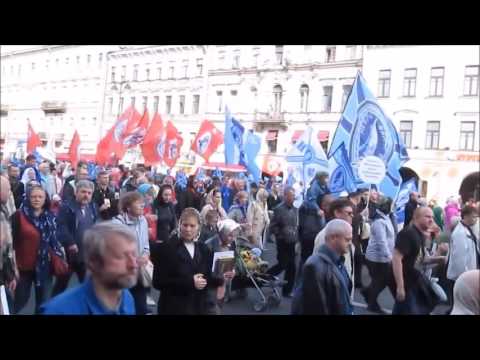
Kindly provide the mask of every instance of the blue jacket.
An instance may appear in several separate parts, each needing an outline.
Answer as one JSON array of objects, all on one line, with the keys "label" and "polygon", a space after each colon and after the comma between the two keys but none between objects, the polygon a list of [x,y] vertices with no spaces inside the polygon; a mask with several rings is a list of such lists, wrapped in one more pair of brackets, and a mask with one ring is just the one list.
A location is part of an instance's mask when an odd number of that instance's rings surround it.
[{"label": "blue jacket", "polygon": [[105,307],[97,297],[94,290],[92,281],[89,277],[84,283],[65,292],[53,298],[49,301],[41,306],[40,310],[40,314],[49,315],[135,315],[135,309],[133,297],[127,289],[122,290],[120,305],[116,311],[107,309]]},{"label": "blue jacket", "polygon": [[304,204],[307,209],[314,209],[318,211],[320,208],[318,204],[318,200],[320,196],[330,193],[330,191],[327,185],[321,185],[319,181],[315,180],[311,185],[307,191],[306,196],[306,200],[305,198]]}]

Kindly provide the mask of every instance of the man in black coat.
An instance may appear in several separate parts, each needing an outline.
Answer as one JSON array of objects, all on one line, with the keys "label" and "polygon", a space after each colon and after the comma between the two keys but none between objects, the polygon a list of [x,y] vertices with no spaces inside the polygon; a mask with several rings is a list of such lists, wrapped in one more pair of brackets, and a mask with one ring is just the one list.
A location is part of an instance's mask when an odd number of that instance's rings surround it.
[{"label": "man in black coat", "polygon": [[16,208],[19,209],[23,201],[25,189],[24,190],[24,185],[20,180],[19,175],[20,177],[20,168],[14,164],[10,164],[8,167],[8,175],[12,193],[14,197],[14,200]]},{"label": "man in black coat", "polygon": [[69,177],[65,179],[65,181],[62,192],[62,200],[65,202],[70,202],[75,200],[76,183],[81,180],[87,180],[89,175],[88,171],[88,167],[87,163],[83,161],[79,161],[75,170],[75,175]]},{"label": "man in black coat", "polygon": [[327,224],[326,229],[325,244],[321,246],[319,252],[309,257],[304,266],[300,283],[296,290],[292,304],[292,314],[299,315],[353,315],[353,307],[350,300],[350,293],[352,288],[352,284],[344,265],[345,260],[344,256],[348,251],[352,238],[352,229],[350,224],[343,220],[339,219],[334,219]]},{"label": "man in black coat", "polygon": [[94,203],[98,206],[100,218],[103,220],[110,220],[114,217],[118,215],[118,204],[119,194],[115,192],[115,189],[109,186],[109,175],[107,171],[101,171],[97,174],[97,178],[95,184],[95,188],[92,199]]}]

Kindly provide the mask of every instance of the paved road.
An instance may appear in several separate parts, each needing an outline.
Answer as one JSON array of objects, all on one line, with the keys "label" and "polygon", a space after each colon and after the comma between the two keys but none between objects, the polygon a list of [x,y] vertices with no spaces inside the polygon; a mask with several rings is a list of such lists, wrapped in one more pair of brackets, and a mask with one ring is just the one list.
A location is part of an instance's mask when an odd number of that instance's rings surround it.
[{"label": "paved road", "polygon": [[[261,298],[256,288],[247,289],[248,293],[247,299],[233,299],[224,305],[224,314],[229,315],[286,315],[290,314],[291,306],[291,299],[283,298],[278,307],[270,307],[261,312],[256,312],[253,308],[253,304]],[[362,295],[356,290],[354,296],[354,313],[357,315],[379,315],[367,311],[365,302]],[[378,303],[387,313],[391,313],[395,301],[387,288],[379,295]],[[268,243],[263,258],[273,266],[276,262],[276,246],[272,243]],[[22,315],[33,314],[34,310],[34,296],[32,287],[31,296],[27,305],[20,313]],[[363,284],[369,284],[370,280],[367,269],[364,266],[362,274]],[[433,314],[444,314],[447,309],[447,305],[440,305],[434,310]],[[158,300],[159,292],[152,288],[152,296],[155,301]],[[70,286],[75,286],[78,282],[74,275],[70,282]],[[156,306],[151,306],[152,313],[156,313]],[[268,294],[269,289],[265,290]]]}]

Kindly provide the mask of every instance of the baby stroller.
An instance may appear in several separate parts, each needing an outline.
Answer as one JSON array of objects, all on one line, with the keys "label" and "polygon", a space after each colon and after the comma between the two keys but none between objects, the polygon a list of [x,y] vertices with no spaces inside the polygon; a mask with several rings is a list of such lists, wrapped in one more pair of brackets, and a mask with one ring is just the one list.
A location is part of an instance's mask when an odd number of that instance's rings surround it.
[{"label": "baby stroller", "polygon": [[269,266],[268,262],[261,259],[261,251],[250,244],[246,239],[239,237],[236,242],[236,250],[237,254],[236,261],[236,275],[232,282],[230,290],[235,290],[251,288],[255,288],[260,296],[260,300],[253,302],[253,309],[257,312],[263,312],[268,306],[273,307],[278,307],[281,302],[281,297],[277,288],[283,286],[285,282],[272,275],[266,273]]}]

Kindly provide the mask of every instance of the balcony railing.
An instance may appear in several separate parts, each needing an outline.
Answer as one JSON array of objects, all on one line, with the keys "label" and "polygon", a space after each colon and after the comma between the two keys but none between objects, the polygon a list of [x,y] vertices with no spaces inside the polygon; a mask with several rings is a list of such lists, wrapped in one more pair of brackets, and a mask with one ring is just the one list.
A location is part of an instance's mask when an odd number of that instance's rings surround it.
[{"label": "balcony railing", "polygon": [[42,110],[47,114],[56,113],[65,113],[66,111],[66,107],[67,103],[66,102],[58,101],[43,101],[41,105]]}]

